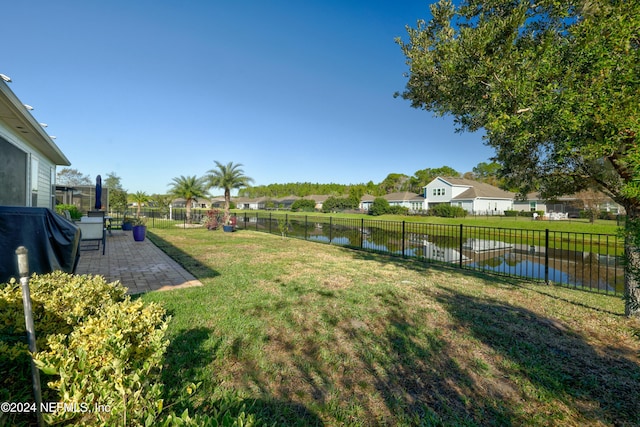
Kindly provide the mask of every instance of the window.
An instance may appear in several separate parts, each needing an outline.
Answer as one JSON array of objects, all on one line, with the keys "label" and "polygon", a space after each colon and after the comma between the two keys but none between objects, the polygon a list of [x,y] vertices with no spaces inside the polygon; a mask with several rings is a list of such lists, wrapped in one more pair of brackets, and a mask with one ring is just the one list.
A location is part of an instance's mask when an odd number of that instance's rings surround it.
[{"label": "window", "polygon": [[0,205],[7,205],[26,206],[27,184],[27,154],[0,136],[0,184]]},{"label": "window", "polygon": [[39,160],[31,155],[31,189],[32,201],[31,206],[38,207],[38,187],[39,165]]}]

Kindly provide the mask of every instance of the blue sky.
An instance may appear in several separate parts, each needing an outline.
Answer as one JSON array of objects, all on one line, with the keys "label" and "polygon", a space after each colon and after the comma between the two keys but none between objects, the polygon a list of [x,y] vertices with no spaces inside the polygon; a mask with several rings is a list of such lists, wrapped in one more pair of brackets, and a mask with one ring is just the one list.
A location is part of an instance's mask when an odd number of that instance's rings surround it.
[{"label": "blue sky", "polygon": [[3,5],[0,32],[3,48],[0,72],[12,78],[11,88],[24,103],[34,106],[32,113],[38,121],[49,124],[47,130],[77,170],[92,177],[115,171],[129,192],[165,193],[172,178],[182,175],[201,176],[214,167],[214,161],[243,163],[245,173],[259,185],[290,182],[349,183],[381,182],[389,173],[413,174],[417,170],[448,165],[463,173],[493,156],[493,151],[484,145],[480,134],[456,134],[450,118],[436,118],[429,112],[412,109],[407,101],[392,96],[405,87],[407,66],[394,37],[406,37],[405,25],[414,26],[419,18],[429,19],[429,0],[226,1],[132,0],[89,1],[85,0],[34,0]]}]

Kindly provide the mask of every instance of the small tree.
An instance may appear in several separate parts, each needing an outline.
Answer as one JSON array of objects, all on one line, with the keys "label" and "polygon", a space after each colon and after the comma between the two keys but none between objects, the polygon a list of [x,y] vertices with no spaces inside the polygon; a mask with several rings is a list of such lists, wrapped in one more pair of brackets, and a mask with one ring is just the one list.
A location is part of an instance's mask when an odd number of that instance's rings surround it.
[{"label": "small tree", "polygon": [[306,199],[299,199],[295,201],[294,201],[291,206],[291,210],[294,212],[300,211],[307,212],[312,212],[315,210],[315,206],[316,204],[314,200]]},{"label": "small tree", "polygon": [[121,189],[116,188],[114,189],[109,189],[109,207],[117,212],[125,212],[127,208],[127,203],[128,195],[126,191]]},{"label": "small tree", "polygon": [[129,196],[131,201],[132,202],[136,204],[136,217],[140,219],[141,213],[141,207],[150,200],[150,199],[149,195],[145,192],[139,191]]},{"label": "small tree", "polygon": [[191,213],[192,203],[200,198],[205,197],[207,193],[205,187],[205,179],[194,176],[180,176],[173,179],[170,185],[170,190],[169,194],[177,198],[181,198],[185,199],[186,217],[187,223],[191,224]]},{"label": "small tree", "polygon": [[322,210],[324,213],[342,211],[352,209],[357,209],[359,205],[359,199],[358,201],[351,197],[337,197],[331,196],[323,203]]},{"label": "small tree", "polygon": [[117,189],[122,189],[121,180],[121,178],[114,173],[116,172],[111,172],[106,175],[106,177],[103,182],[105,188],[109,188],[110,190]]},{"label": "small tree", "polygon": [[153,203],[154,207],[158,208],[158,211],[163,215],[168,215],[169,211],[169,207],[172,201],[172,195],[167,195],[155,194],[150,197],[150,202]]},{"label": "small tree", "polygon": [[607,199],[605,195],[601,192],[593,189],[588,189],[580,192],[575,195],[580,201],[582,205],[581,207],[584,211],[589,219],[590,223],[595,223],[595,221],[598,217],[601,211],[601,206],[605,203]]},{"label": "small tree", "polygon": [[370,215],[378,216],[386,214],[390,209],[390,204],[386,199],[381,197],[374,198],[374,200],[369,211]]},{"label": "small tree", "polygon": [[283,239],[285,239],[291,227],[289,223],[286,219],[279,219],[277,220],[278,228],[279,230]]},{"label": "small tree", "polygon": [[223,223],[228,224],[230,213],[229,215],[231,193],[231,189],[238,189],[249,185],[253,180],[253,179],[244,175],[244,172],[241,168],[243,164],[235,164],[231,162],[225,165],[215,160],[216,168],[209,170],[206,178],[208,187],[220,188],[224,189],[224,198],[225,198]]},{"label": "small tree", "polygon": [[93,183],[89,175],[82,174],[79,170],[72,168],[61,168],[57,173],[56,177],[56,181],[59,185],[70,186],[92,185]]}]

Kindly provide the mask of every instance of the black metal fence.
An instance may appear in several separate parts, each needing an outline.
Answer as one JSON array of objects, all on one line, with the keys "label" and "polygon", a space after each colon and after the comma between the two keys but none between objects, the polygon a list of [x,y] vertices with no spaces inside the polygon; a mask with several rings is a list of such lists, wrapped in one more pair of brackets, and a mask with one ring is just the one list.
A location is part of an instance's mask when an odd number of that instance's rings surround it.
[{"label": "black metal fence", "polygon": [[[293,214],[275,214],[268,212],[244,212],[235,215],[237,228],[252,230],[403,257],[415,258],[421,261],[454,265],[460,268],[507,276],[524,278],[558,284],[579,289],[624,296],[623,240],[616,235],[489,227],[434,224],[405,221],[391,221],[357,218],[340,218]],[[183,209],[175,209],[170,214],[153,211],[144,212],[149,228],[182,228],[201,227],[207,211],[193,210],[190,222]],[[114,224],[121,220],[121,216],[114,216]]]},{"label": "black metal fence", "polygon": [[539,280],[585,290],[620,295],[624,295],[623,242],[617,235],[517,229],[473,226],[432,224],[412,222],[289,215],[275,215],[257,212],[237,214],[237,226],[241,228],[332,244],[397,256],[416,258],[426,262],[450,264],[461,268],[508,276]]}]

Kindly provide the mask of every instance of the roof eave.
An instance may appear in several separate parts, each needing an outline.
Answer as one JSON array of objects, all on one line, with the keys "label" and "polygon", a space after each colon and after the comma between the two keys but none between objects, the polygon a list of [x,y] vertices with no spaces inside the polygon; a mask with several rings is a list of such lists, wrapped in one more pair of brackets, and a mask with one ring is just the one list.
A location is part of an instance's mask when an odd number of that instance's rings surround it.
[{"label": "roof eave", "polygon": [[32,145],[36,149],[49,158],[54,164],[62,166],[70,166],[71,162],[62,152],[49,135],[45,132],[43,128],[35,119],[29,111],[8,86],[4,81],[0,80],[0,102],[4,103],[10,115],[8,119],[19,122],[22,128],[15,128],[11,122],[6,123],[11,127],[14,127],[14,130]]}]

